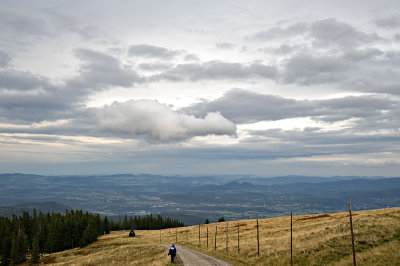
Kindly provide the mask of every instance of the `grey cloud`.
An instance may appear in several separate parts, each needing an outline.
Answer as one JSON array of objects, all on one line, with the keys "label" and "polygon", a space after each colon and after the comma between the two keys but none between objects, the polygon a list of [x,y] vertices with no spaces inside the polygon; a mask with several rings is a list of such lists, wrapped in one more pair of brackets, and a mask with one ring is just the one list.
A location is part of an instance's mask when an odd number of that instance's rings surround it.
[{"label": "grey cloud", "polygon": [[321,20],[311,23],[310,28],[310,32],[311,36],[315,39],[314,44],[318,46],[322,46],[333,45],[338,46],[342,48],[348,49],[357,47],[361,44],[380,39],[376,34],[368,34],[358,30],[349,24],[342,22],[340,22],[332,18],[328,18],[330,19]]},{"label": "grey cloud", "polygon": [[0,89],[12,90],[25,91],[39,89],[45,87],[49,84],[49,81],[42,77],[26,72],[18,71],[9,69],[11,70],[0,70]]},{"label": "grey cloud", "polygon": [[288,38],[298,35],[301,35],[305,33],[308,29],[308,24],[306,23],[300,22],[302,23],[296,23],[287,27],[276,26],[265,31],[258,32],[253,35],[247,37],[247,39],[258,41],[269,41],[273,39],[277,39]]},{"label": "grey cloud", "polygon": [[299,53],[301,51],[306,50],[304,49],[306,48],[299,45],[296,45],[282,44],[277,47],[267,47],[259,50],[266,53],[285,54],[289,54],[293,52]]},{"label": "grey cloud", "polygon": [[1,50],[0,51],[0,68],[3,68],[8,66],[11,60],[12,59],[10,55],[5,52]]},{"label": "grey cloud", "polygon": [[16,33],[20,36],[42,36],[50,34],[49,27],[48,23],[44,20],[36,16],[9,9],[4,9],[0,8],[0,28],[3,35],[7,35],[11,36]]},{"label": "grey cloud", "polygon": [[188,54],[185,56],[185,60],[188,61],[198,61],[200,60],[199,57],[193,54]]},{"label": "grey cloud", "polygon": [[236,47],[236,45],[232,43],[226,42],[217,42],[216,45],[217,48],[222,49],[232,49]]},{"label": "grey cloud", "polygon": [[145,100],[134,101],[133,100],[123,103],[114,102],[114,103],[97,110],[98,126],[99,130],[130,138],[142,135],[153,141],[170,141],[186,139],[196,136],[202,136],[214,134],[217,135],[230,135],[235,134],[236,128],[234,124],[219,114],[211,112],[206,114],[203,118],[198,118],[191,115],[176,112],[170,109],[167,105],[161,104],[155,101]]},{"label": "grey cloud", "polygon": [[303,100],[299,101],[278,96],[268,95],[251,92],[240,89],[235,89],[228,92],[220,98],[213,101],[206,101],[198,103],[183,109],[182,111],[199,116],[203,115],[208,112],[220,112],[223,116],[236,123],[251,123],[260,121],[277,120],[300,117],[311,117],[318,121],[333,122],[347,120],[353,118],[361,118],[372,117],[377,120],[384,120],[383,112],[400,109],[400,104],[398,100],[386,97],[374,96],[350,96],[337,99],[323,100]]},{"label": "grey cloud", "polygon": [[246,65],[239,63],[230,63],[218,61],[205,62],[207,63],[197,64],[192,63],[190,64],[179,64],[174,68],[159,75],[153,76],[152,79],[155,80],[164,79],[174,81],[189,80],[193,81],[204,80],[239,79],[254,78],[263,78],[274,79],[277,74],[277,70],[275,67],[266,65],[259,63],[253,63]]},{"label": "grey cloud", "polygon": [[10,45],[20,44],[25,45],[33,39],[58,36],[62,34],[75,34],[85,39],[93,39],[100,36],[99,30],[96,26],[88,24],[66,15],[58,11],[50,9],[44,9],[36,13],[35,12],[29,13],[20,10],[12,9],[0,8],[0,30],[4,38],[1,41]]},{"label": "grey cloud", "polygon": [[377,26],[384,28],[393,29],[400,27],[400,14],[396,14],[388,17],[375,19],[374,22]]},{"label": "grey cloud", "polygon": [[[265,138],[275,141],[271,146],[276,150],[281,151],[280,155],[283,159],[284,156],[292,157],[302,156],[306,157],[322,155],[342,154],[357,154],[370,153],[393,152],[397,153],[400,150],[392,144],[400,140],[398,135],[388,133],[370,132],[368,135],[350,130],[329,131],[327,132],[315,130],[306,131],[290,130],[285,131],[281,130],[261,130],[257,131],[253,130],[248,132],[252,137],[250,141],[254,138],[256,143],[261,141],[265,143]],[[257,140],[257,136],[262,138]]]},{"label": "grey cloud", "polygon": [[349,49],[355,49],[364,44],[379,40],[379,38],[376,34],[366,33],[357,29],[351,25],[347,23],[339,21],[333,18],[329,18],[327,19],[319,20],[311,22],[299,22],[285,27],[283,26],[276,26],[264,31],[258,32],[246,38],[248,39],[256,41],[261,41],[282,40],[297,37],[301,37],[303,38],[302,42],[306,42],[307,40],[311,40],[314,47]]},{"label": "grey cloud", "polygon": [[219,112],[230,120],[239,123],[249,123],[264,120],[279,120],[295,114],[290,113],[296,108],[299,112],[303,112],[306,110],[298,110],[305,107],[300,106],[295,100],[287,99],[277,96],[254,93],[240,89],[235,89],[228,92],[218,99],[209,102],[197,103],[183,110],[187,112],[199,116],[203,115],[208,112]]},{"label": "grey cloud", "polygon": [[74,116],[77,112],[81,112],[85,101],[90,94],[94,91],[103,90],[113,86],[129,87],[143,80],[135,72],[128,67],[121,65],[118,59],[103,53],[95,51],[83,49],[78,49],[76,52],[77,57],[81,59],[83,63],[80,67],[78,76],[65,80],[65,84],[53,84],[47,79],[27,72],[23,72],[9,69],[0,70],[0,121],[17,123],[36,122],[47,120],[53,120],[69,118]]},{"label": "grey cloud", "polygon": [[173,67],[171,64],[165,63],[143,63],[138,65],[139,68],[146,71],[158,71],[165,70],[169,69]]},{"label": "grey cloud", "polygon": [[334,56],[323,56],[317,57],[307,54],[303,54],[301,55],[297,55],[289,59],[285,66],[285,70],[283,74],[283,81],[287,83],[295,83],[299,84],[306,85],[337,82],[343,79],[347,76],[347,71],[350,67],[348,63],[342,58]]},{"label": "grey cloud", "polygon": [[171,59],[180,54],[181,52],[173,50],[169,50],[165,48],[161,47],[144,44],[139,44],[141,45],[131,45],[128,51],[128,56],[133,56],[150,58]]},{"label": "grey cloud", "polygon": [[93,89],[103,89],[112,86],[128,87],[138,82],[142,82],[142,78],[128,66],[121,65],[120,61],[116,58],[101,52],[85,49],[77,49],[75,52],[76,56],[83,62],[80,68],[80,72],[81,76],[68,81],[68,86],[81,87]]},{"label": "grey cloud", "polygon": [[84,39],[89,40],[97,38],[101,35],[99,28],[93,25],[81,21],[75,17],[69,16],[63,13],[58,10],[52,9],[46,9],[44,12],[52,28],[52,34],[59,34],[60,32],[65,33],[72,33],[78,35]]},{"label": "grey cloud", "polygon": [[[285,62],[283,70],[280,76],[282,82],[287,83],[294,83],[302,85],[327,84],[335,84],[339,87],[359,77],[370,76],[366,73],[372,72],[376,79],[378,73],[382,72],[382,77],[379,82],[383,84],[393,79],[384,74],[396,67],[395,59],[384,57],[384,52],[374,48],[365,49],[347,50],[341,54],[337,55],[314,55],[305,53],[294,55]],[[370,91],[367,85],[362,91]]]}]

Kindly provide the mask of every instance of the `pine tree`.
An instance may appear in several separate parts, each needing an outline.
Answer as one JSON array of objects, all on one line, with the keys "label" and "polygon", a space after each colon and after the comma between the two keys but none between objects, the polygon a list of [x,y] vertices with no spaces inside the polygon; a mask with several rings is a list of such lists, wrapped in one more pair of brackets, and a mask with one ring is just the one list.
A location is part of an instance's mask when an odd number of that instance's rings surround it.
[{"label": "pine tree", "polygon": [[34,264],[39,264],[40,262],[40,258],[39,241],[39,234],[37,234],[33,239],[31,252],[31,263]]},{"label": "pine tree", "polygon": [[108,217],[104,217],[103,224],[103,230],[104,234],[109,234],[110,232],[110,227],[109,222],[107,218]]},{"label": "pine tree", "polygon": [[22,228],[20,226],[19,231],[14,234],[12,243],[11,252],[11,263],[18,264],[22,263],[22,262],[26,261],[26,255],[28,251],[28,246],[27,237]]}]

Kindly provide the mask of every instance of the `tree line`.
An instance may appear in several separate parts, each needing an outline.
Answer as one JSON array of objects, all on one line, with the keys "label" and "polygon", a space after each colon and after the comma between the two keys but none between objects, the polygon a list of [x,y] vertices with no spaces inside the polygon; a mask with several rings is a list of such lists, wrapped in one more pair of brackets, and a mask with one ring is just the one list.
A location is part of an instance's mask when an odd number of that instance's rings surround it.
[{"label": "tree line", "polygon": [[0,265],[12,265],[25,262],[29,256],[31,264],[39,263],[40,254],[45,253],[50,253],[76,247],[83,247],[97,240],[98,235],[109,234],[111,230],[122,230],[137,229],[141,230],[158,229],[185,226],[179,221],[152,215],[136,217],[119,217],[115,220],[106,217],[102,218],[97,214],[88,213],[81,210],[67,210],[65,214],[55,213],[37,213],[34,208],[31,216],[27,211],[23,212],[22,216],[4,217],[0,217]]}]

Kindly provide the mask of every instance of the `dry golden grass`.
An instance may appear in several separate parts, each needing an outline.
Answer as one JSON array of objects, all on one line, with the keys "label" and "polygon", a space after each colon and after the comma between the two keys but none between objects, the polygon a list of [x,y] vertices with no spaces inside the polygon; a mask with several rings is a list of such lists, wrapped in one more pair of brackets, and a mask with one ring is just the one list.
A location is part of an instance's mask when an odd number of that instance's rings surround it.
[{"label": "dry golden grass", "polygon": [[[259,219],[260,245],[260,257],[257,256],[257,235],[256,220],[247,220],[218,223],[200,226],[201,241],[199,247],[199,226],[161,230],[161,243],[177,243],[221,259],[236,265],[290,265],[290,217]],[[352,265],[352,252],[348,213],[330,213],[332,214],[293,216],[293,256],[295,265]],[[166,265],[168,261],[167,252],[156,246],[160,241],[160,231],[137,231],[137,237],[133,238],[127,237],[128,232],[114,232],[109,236],[102,236],[99,242],[82,249],[76,249],[52,254],[55,264],[71,265],[75,264],[86,265],[130,265]],[[357,260],[360,265],[400,265],[400,208],[354,212],[353,220]],[[240,253],[238,253],[237,230],[239,225],[240,239]],[[226,225],[228,225],[228,250],[226,250]],[[217,242],[215,251],[215,231],[218,226]],[[207,227],[208,229],[208,249],[207,246]]]},{"label": "dry golden grass", "polygon": [[123,231],[113,232],[109,235],[101,236],[98,241],[84,248],[77,248],[56,253],[50,254],[49,257],[41,258],[46,264],[59,265],[138,265],[166,265],[169,260],[166,251],[162,248],[155,245],[159,239],[159,231],[143,231],[136,231],[136,237],[130,238],[128,235],[130,231]]}]

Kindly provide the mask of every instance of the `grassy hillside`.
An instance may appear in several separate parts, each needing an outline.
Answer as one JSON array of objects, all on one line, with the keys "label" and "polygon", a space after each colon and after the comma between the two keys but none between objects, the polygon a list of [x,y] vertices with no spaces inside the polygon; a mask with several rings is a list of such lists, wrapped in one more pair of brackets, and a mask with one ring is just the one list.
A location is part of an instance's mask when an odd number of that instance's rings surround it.
[{"label": "grassy hillside", "polygon": [[[256,220],[246,220],[224,223],[218,223],[200,226],[201,241],[199,246],[199,226],[161,230],[161,243],[168,243],[178,243],[227,261],[235,265],[290,265],[290,217],[259,219],[260,245],[260,257],[257,256]],[[293,216],[293,256],[295,265],[352,265],[352,253],[348,213],[329,213],[331,214],[297,216]],[[110,235],[101,237],[99,241],[83,249],[75,249],[53,254],[47,257],[46,261],[62,265],[82,264],[93,265],[135,264],[140,265],[166,265],[168,261],[167,252],[156,246],[160,241],[160,231],[137,231],[137,238],[127,238],[127,232],[114,232]],[[386,209],[354,212],[353,222],[354,226],[357,261],[359,265],[400,265],[400,208]],[[240,232],[240,254],[237,247],[237,231],[239,225]],[[217,250],[214,250],[215,243],[214,239],[216,226],[218,227],[217,242]],[[228,250],[226,250],[226,225],[228,225]],[[209,236],[207,249],[207,227]]]}]

